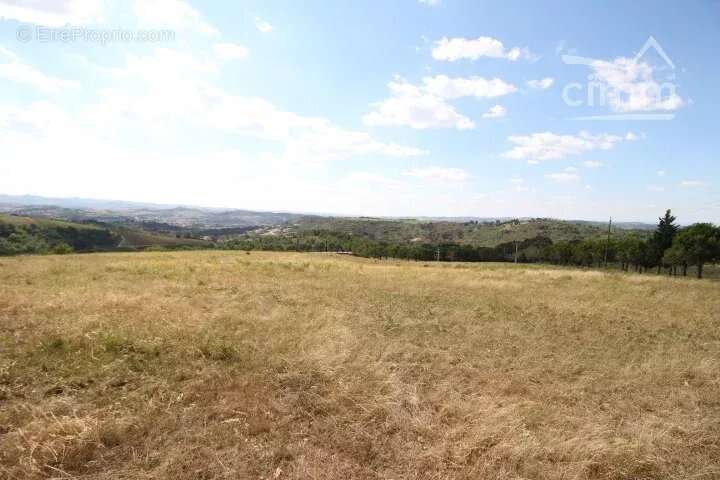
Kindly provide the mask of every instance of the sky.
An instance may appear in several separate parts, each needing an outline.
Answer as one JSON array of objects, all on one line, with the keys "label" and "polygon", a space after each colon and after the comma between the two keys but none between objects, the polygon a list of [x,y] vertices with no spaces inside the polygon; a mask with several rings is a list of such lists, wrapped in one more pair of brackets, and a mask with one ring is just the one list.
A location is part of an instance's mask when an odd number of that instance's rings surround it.
[{"label": "sky", "polygon": [[669,207],[682,223],[720,220],[720,137],[717,133],[720,75],[716,49],[720,39],[720,2],[715,0],[682,2],[634,1],[573,2],[424,0],[369,1],[71,0],[0,0],[0,194],[92,198],[263,210],[382,216],[550,217],[571,219],[653,221]]}]

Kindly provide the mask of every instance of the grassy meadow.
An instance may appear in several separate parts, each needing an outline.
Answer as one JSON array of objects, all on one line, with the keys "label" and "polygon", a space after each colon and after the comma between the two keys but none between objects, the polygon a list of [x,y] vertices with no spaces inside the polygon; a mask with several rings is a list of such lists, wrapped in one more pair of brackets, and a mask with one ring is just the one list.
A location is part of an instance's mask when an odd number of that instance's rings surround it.
[{"label": "grassy meadow", "polygon": [[444,264],[378,261],[321,254],[216,252],[128,253],[0,258],[0,478],[173,479],[708,479],[720,479],[720,282],[511,264]]}]

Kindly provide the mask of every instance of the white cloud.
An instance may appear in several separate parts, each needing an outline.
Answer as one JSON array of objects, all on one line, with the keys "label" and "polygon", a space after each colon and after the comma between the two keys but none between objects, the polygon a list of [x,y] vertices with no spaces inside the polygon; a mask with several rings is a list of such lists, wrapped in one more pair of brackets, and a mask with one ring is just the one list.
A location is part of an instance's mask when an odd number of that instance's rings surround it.
[{"label": "white cloud", "polygon": [[40,102],[35,102],[21,108],[19,107],[0,106],[0,132],[6,136],[12,136],[16,138],[19,136],[27,136],[31,138],[45,137],[50,130],[54,131],[66,125],[67,118],[61,109],[49,102],[42,101]]},{"label": "white cloud", "polygon": [[576,135],[560,135],[549,132],[534,133],[529,135],[517,135],[508,137],[508,140],[517,145],[503,154],[504,158],[527,160],[531,163],[536,163],[540,161],[559,159],[593,150],[608,150],[613,148],[617,143],[622,141],[623,137],[615,135],[605,134],[593,135],[583,131]]},{"label": "white cloud", "polygon": [[489,118],[491,119],[496,118],[500,118],[506,116],[507,112],[506,108],[500,105],[495,105],[482,115],[484,119],[485,118]]},{"label": "white cloud", "polygon": [[481,77],[451,78],[444,75],[440,75],[433,77],[427,77],[423,79],[424,89],[427,93],[433,94],[445,99],[454,99],[464,97],[473,96],[479,98],[492,98],[507,95],[517,91],[515,86],[498,78],[486,79]]},{"label": "white cloud", "polygon": [[210,82],[216,72],[216,65],[180,51],[158,48],[152,54],[143,56],[127,55],[125,68],[110,70],[111,75],[121,80],[124,88],[129,82],[140,82],[142,89],[111,88],[100,91],[100,101],[85,108],[82,120],[75,120],[85,125],[104,125],[104,131],[113,132],[127,126],[163,133],[177,126],[189,126],[257,138],[280,144],[284,148],[279,156],[286,162],[307,163],[346,159],[354,156],[413,157],[428,154],[425,150],[378,140],[365,132],[344,129],[321,117],[307,116],[283,110],[263,98],[230,94]]},{"label": "white cloud", "polygon": [[229,43],[219,43],[212,46],[215,53],[220,59],[225,60],[240,60],[245,58],[249,55],[249,50],[245,47],[237,44]]},{"label": "white cloud", "polygon": [[564,169],[565,172],[577,172],[577,168],[575,167],[569,166]]},{"label": "white cloud", "polygon": [[[365,124],[376,126],[408,126],[415,129],[442,128],[473,129],[475,125],[470,119],[459,113],[446,101],[463,97],[492,98],[502,96],[518,91],[515,86],[498,78],[486,79],[481,77],[451,78],[444,75],[424,77],[421,86],[414,86],[398,76],[388,84],[391,94],[390,98],[374,104],[375,110],[364,116]],[[504,114],[503,107],[498,106],[493,109],[497,117]]]},{"label": "white cloud", "polygon": [[397,144],[380,142],[374,139],[368,133],[345,130],[333,126],[328,123],[324,123],[296,135],[292,135],[286,142],[285,158],[290,161],[315,163],[324,161],[341,160],[352,156],[375,155],[403,158],[427,155],[427,151],[411,147],[402,146]]},{"label": "white cloud", "polygon": [[372,187],[379,187],[385,189],[400,190],[404,189],[408,186],[402,182],[383,175],[368,172],[358,171],[356,172],[352,172],[344,178],[340,180],[340,184],[349,184],[355,186],[365,184]]},{"label": "white cloud", "polygon": [[581,181],[581,177],[577,173],[567,172],[559,172],[557,173],[546,174],[545,177],[550,180],[561,183],[569,183]]},{"label": "white cloud", "polygon": [[441,2],[441,0],[417,0],[419,1],[419,3],[430,6],[436,6],[440,4]]},{"label": "white cloud", "polygon": [[19,58],[15,53],[0,45],[0,56],[3,56],[13,61],[15,61],[19,60]]},{"label": "white cloud", "polygon": [[592,169],[601,167],[603,165],[602,162],[598,161],[589,160],[582,163],[586,168],[590,168]]},{"label": "white cloud", "polygon": [[273,27],[271,24],[259,17],[255,17],[254,19],[254,23],[258,31],[262,33],[269,33],[273,31]]},{"label": "white cloud", "polygon": [[445,37],[435,43],[432,53],[433,58],[437,60],[454,61],[461,59],[465,59],[476,60],[481,57],[502,58],[515,61],[522,57],[530,58],[530,52],[525,48],[518,48],[506,49],[501,41],[491,37],[484,37],[482,36],[475,39],[468,39],[458,37],[449,39]]},{"label": "white cloud", "polygon": [[530,187],[526,183],[525,179],[517,177],[513,177],[508,180],[509,184],[513,185],[513,190],[517,192],[526,192],[531,191]]},{"label": "white cloud", "polygon": [[458,168],[436,167],[427,167],[423,168],[415,168],[404,173],[404,175],[427,180],[435,180],[449,182],[462,182],[466,181],[470,178],[470,174],[465,170]]},{"label": "white cloud", "polygon": [[607,93],[607,102],[613,111],[626,113],[633,112],[664,111],[673,111],[682,107],[685,103],[681,97],[676,93],[676,85],[671,82],[660,83],[654,79],[654,69],[650,64],[643,62],[638,62],[633,59],[621,57],[611,61],[595,60],[590,65],[594,72],[596,82],[606,87]]},{"label": "white cloud", "polygon": [[61,27],[67,25],[83,25],[103,23],[105,0],[37,0],[21,2],[17,0],[0,0],[0,19],[16,20],[21,22],[52,27]]},{"label": "white cloud", "polygon": [[633,132],[628,132],[625,137],[626,140],[629,141],[634,141],[638,140],[639,136]]},{"label": "white cloud", "polygon": [[199,12],[188,3],[182,0],[134,0],[132,8],[134,13],[139,19],[143,26],[155,28],[166,28],[178,30],[189,30],[215,36],[219,35],[218,30],[204,19],[201,13]]},{"label": "white cloud", "polygon": [[697,180],[685,180],[681,182],[680,183],[680,187],[687,188],[696,188],[703,187],[707,186],[707,183],[703,181]]},{"label": "white cloud", "polygon": [[426,92],[422,89],[408,83],[401,79],[397,78],[388,84],[392,96],[384,101],[374,104],[375,110],[365,115],[363,119],[367,125],[376,126],[408,126],[415,129],[442,128],[473,129],[475,124],[468,118],[459,113],[441,97]]},{"label": "white cloud", "polygon": [[657,176],[664,177],[666,174],[667,173],[663,170],[659,170],[658,172],[657,170]]},{"label": "white cloud", "polygon": [[545,78],[536,80],[530,80],[526,82],[527,86],[534,89],[544,90],[550,88],[554,83],[554,78],[550,77]]},{"label": "white cloud", "polygon": [[48,75],[33,67],[19,62],[18,57],[13,53],[7,50],[3,49],[2,53],[13,60],[8,63],[0,64],[0,78],[16,83],[27,85],[31,86],[46,93],[57,93],[63,90],[80,87],[77,82],[62,79]]},{"label": "white cloud", "polygon": [[648,191],[657,192],[664,192],[665,190],[666,189],[662,186],[652,185],[648,185],[647,188]]}]

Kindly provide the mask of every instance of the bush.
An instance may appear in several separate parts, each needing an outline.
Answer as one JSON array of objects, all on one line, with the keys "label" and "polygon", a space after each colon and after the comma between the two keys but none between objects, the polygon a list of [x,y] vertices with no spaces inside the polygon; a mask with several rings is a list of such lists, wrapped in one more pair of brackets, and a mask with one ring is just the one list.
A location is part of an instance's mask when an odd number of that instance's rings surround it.
[{"label": "bush", "polygon": [[60,255],[73,253],[74,252],[73,248],[69,245],[63,242],[61,242],[54,245],[51,250],[51,253]]}]

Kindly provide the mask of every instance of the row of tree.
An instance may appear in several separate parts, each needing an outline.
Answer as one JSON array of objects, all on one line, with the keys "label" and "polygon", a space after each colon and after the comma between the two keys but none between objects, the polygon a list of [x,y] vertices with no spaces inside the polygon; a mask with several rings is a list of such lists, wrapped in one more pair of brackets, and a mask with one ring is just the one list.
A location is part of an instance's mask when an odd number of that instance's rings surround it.
[{"label": "row of tree", "polygon": [[570,264],[586,266],[601,266],[616,262],[625,271],[633,268],[639,272],[656,269],[659,274],[665,268],[669,274],[687,274],[688,265],[696,266],[698,279],[703,277],[703,269],[706,264],[720,261],[720,227],[707,223],[698,223],[681,229],[675,222],[675,218],[669,209],[660,219],[656,230],[647,239],[636,236],[628,236],[615,240],[611,239],[558,242],[541,249],[540,260],[560,264]]},{"label": "row of tree", "polygon": [[447,261],[470,262],[494,261],[541,262],[568,265],[601,267],[615,264],[625,271],[632,269],[641,272],[656,268],[658,273],[665,267],[670,274],[686,274],[689,265],[697,267],[697,276],[702,278],[704,264],[720,261],[720,228],[707,223],[699,223],[682,229],[676,224],[676,220],[669,209],[660,220],[655,231],[648,236],[626,235],[616,240],[612,237],[554,242],[548,237],[540,236],[516,242],[508,242],[492,247],[479,247],[465,244],[449,243],[411,243],[383,242],[360,236],[324,230],[297,232],[291,235],[268,236],[250,235],[220,243],[217,247],[225,249],[250,250],[351,252],[357,256],[373,258],[391,258],[424,261]]}]

